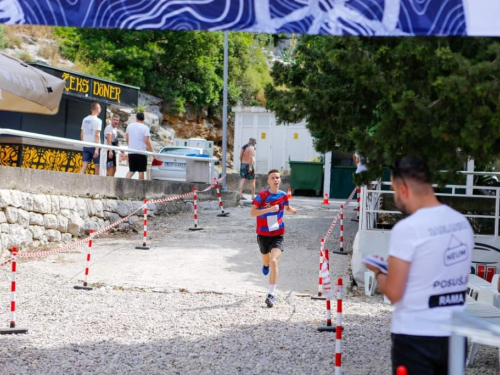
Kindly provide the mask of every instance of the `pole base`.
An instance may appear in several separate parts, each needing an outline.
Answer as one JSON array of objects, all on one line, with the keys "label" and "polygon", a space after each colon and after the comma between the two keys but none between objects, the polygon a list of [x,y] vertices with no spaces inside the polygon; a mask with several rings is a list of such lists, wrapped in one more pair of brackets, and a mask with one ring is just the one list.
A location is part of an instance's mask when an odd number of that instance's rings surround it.
[{"label": "pole base", "polygon": [[225,217],[229,216],[230,213],[221,213],[216,216],[218,217]]},{"label": "pole base", "polygon": [[74,289],[81,290],[93,290],[93,288],[88,286],[74,286]]},{"label": "pole base", "polygon": [[149,250],[150,248],[147,246],[136,246],[135,249]]},{"label": "pole base", "polygon": [[331,253],[343,255],[347,255],[347,253],[342,250],[333,250],[335,251],[331,251]]},{"label": "pole base", "polygon": [[194,228],[189,228],[190,231],[198,231],[203,230],[203,228],[197,227],[192,227]]},{"label": "pole base", "polygon": [[326,296],[311,296],[311,299],[316,300],[326,300]]},{"label": "pole base", "polygon": [[[321,332],[336,332],[336,326],[320,326],[322,327],[318,327],[318,331]],[[342,326],[342,331],[343,333],[344,329]]]},{"label": "pole base", "polygon": [[0,334],[24,334],[28,332],[28,329],[20,328],[6,328],[4,329],[0,329]]},{"label": "pole base", "polygon": [[359,219],[351,219],[351,221],[355,222],[359,222]]}]

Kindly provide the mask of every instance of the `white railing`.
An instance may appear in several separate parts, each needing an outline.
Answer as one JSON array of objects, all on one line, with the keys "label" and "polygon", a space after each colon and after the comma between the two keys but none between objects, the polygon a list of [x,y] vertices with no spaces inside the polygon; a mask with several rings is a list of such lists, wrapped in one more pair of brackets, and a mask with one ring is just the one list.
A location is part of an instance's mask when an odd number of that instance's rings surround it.
[{"label": "white railing", "polygon": [[[386,182],[374,181],[370,190],[367,186],[363,186],[361,190],[360,217],[359,230],[376,230],[376,226],[379,214],[397,214],[402,215],[401,211],[384,210],[380,209],[380,200],[381,194],[394,194],[393,190],[382,190],[382,186],[391,186],[391,182]],[[494,220],[494,236],[499,236],[500,206],[500,187],[483,186],[447,185],[442,188],[451,189],[451,193],[436,193],[436,196],[448,197],[448,196],[478,199],[488,199],[492,201],[492,209],[494,203],[494,215],[479,215],[467,213],[463,213],[467,218],[484,219],[490,219]],[[487,190],[493,192],[493,195],[475,195],[466,193],[473,190]],[[464,174],[483,175],[492,175],[495,173],[483,172],[460,172]],[[464,191],[465,193],[456,192],[460,189]],[[437,185],[432,186],[437,187]]]},{"label": "white railing", "polygon": [[[122,147],[112,146],[105,144],[99,144],[58,137],[51,136],[35,133],[21,131],[4,128],[0,128],[0,135],[5,134],[30,138],[41,140],[45,140],[65,144],[76,148],[85,146],[88,147],[98,147],[98,148],[125,152],[152,156],[157,159],[163,161],[165,157],[172,157],[172,155],[167,155],[159,153],[138,150]],[[173,156],[178,159],[185,159],[201,161],[207,161],[214,162],[219,160],[213,157],[194,157],[178,155]]]}]

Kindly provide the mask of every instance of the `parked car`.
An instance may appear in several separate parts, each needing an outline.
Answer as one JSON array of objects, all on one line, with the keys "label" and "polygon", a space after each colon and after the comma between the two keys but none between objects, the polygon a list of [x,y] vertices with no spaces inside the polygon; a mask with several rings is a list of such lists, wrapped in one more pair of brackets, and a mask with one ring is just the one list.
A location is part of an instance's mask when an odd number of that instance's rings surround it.
[{"label": "parked car", "polygon": [[[176,158],[176,156],[185,156],[210,157],[208,150],[201,148],[174,146],[167,146],[160,150],[160,154],[165,154],[169,156],[168,158],[161,158],[164,160],[153,159],[151,167],[151,180],[158,180],[181,181],[186,181],[186,160],[182,158]],[[218,172],[213,165],[216,163],[212,163],[212,177],[218,177]]]}]

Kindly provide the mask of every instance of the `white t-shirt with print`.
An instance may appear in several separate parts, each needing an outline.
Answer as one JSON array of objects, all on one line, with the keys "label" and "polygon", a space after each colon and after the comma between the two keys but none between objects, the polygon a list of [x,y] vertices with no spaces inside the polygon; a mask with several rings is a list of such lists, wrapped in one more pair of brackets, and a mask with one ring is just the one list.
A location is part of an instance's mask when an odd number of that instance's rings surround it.
[{"label": "white t-shirt with print", "polygon": [[127,126],[126,133],[129,134],[129,148],[136,150],[145,151],[147,150],[147,147],[143,137],[147,136],[150,137],[150,132],[149,127],[142,123],[136,123],[131,123]]},{"label": "white t-shirt with print", "polygon": [[422,336],[449,336],[450,332],[440,327],[445,323],[450,323],[453,311],[465,311],[465,293],[467,289],[468,278],[471,268],[472,253],[474,246],[474,234],[468,221],[462,214],[445,205],[440,205],[433,207],[420,209],[407,218],[397,223],[391,231],[389,255],[411,263],[405,291],[402,299],[395,304],[395,309],[392,316],[392,333]]},{"label": "white t-shirt with print", "polygon": [[116,127],[114,127],[110,124],[105,128],[104,135],[106,139],[108,134],[111,135],[111,143],[116,142],[118,135],[118,131]]},{"label": "white t-shirt with print", "polygon": [[89,115],[83,119],[81,128],[83,131],[83,141],[87,142],[91,142],[95,143],[95,131],[101,131],[102,124],[102,120],[96,116]]}]

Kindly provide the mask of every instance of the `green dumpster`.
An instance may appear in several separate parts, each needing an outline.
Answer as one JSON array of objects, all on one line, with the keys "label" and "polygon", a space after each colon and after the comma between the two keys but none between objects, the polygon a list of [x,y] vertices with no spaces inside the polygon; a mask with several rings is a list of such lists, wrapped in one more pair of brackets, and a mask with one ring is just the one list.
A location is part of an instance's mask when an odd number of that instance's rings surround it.
[{"label": "green dumpster", "polygon": [[323,162],[294,161],[289,161],[291,173],[290,180],[291,190],[294,195],[297,190],[313,190],[318,197],[322,194],[323,180]]}]

